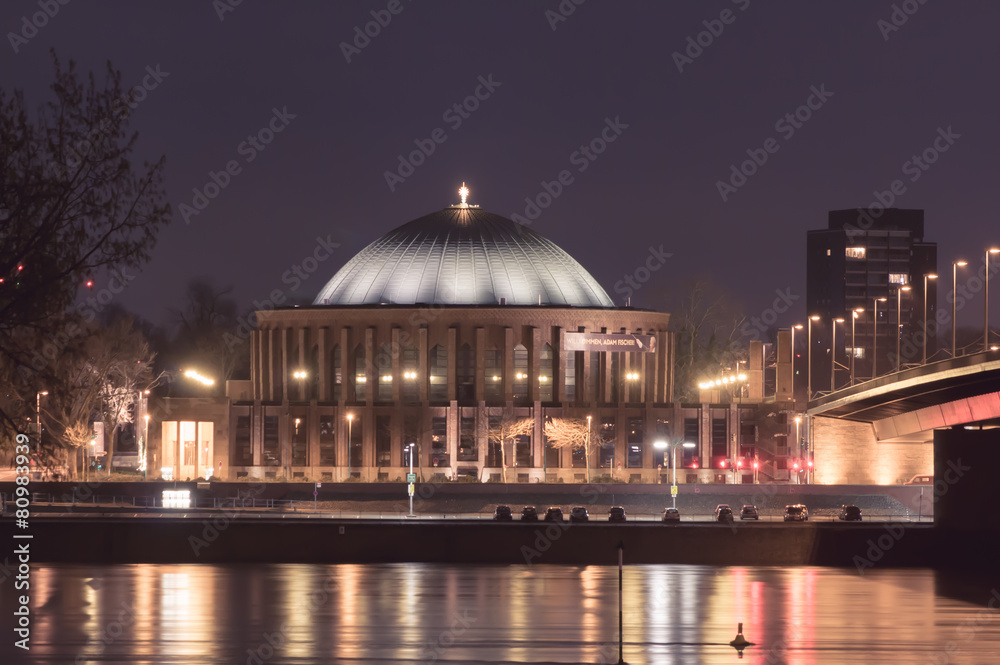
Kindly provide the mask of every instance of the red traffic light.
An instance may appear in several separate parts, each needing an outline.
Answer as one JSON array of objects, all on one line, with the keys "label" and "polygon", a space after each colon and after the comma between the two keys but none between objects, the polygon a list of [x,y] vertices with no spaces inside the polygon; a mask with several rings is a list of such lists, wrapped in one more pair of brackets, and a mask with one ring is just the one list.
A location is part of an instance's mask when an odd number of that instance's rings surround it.
[{"label": "red traffic light", "polygon": [[697,461],[694,461],[692,464],[691,468],[694,469],[698,469],[699,467],[699,465]]},{"label": "red traffic light", "polygon": [[759,463],[755,461],[754,463],[753,461],[753,467],[755,470],[759,468]]},{"label": "red traffic light", "polygon": [[794,462],[793,465],[793,470],[798,471],[799,469],[799,464],[798,462]]},{"label": "red traffic light", "polygon": [[93,281],[88,279],[85,283],[86,287],[89,289],[93,287]]},{"label": "red traffic light", "polygon": [[813,468],[813,461],[811,460],[810,459],[807,463],[807,464],[810,469]]},{"label": "red traffic light", "polygon": [[742,459],[738,459],[740,460],[737,460],[736,465],[738,468],[742,468],[744,466],[744,462]]},{"label": "red traffic light", "polygon": [[721,460],[719,464],[720,468],[726,468],[726,462],[725,460]]}]

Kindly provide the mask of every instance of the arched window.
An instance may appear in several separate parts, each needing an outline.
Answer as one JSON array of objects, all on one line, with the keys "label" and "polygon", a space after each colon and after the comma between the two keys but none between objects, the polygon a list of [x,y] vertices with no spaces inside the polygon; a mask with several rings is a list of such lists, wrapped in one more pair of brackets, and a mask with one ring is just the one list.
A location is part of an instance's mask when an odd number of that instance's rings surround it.
[{"label": "arched window", "polygon": [[543,346],[540,357],[539,380],[539,399],[544,402],[549,402],[553,401],[554,389],[553,385],[554,381],[553,362],[553,351],[551,345],[547,343]]},{"label": "arched window", "polygon": [[457,378],[458,380],[458,401],[470,402],[475,399],[474,389],[475,373],[474,361],[471,346],[467,343],[459,347],[458,356]]},{"label": "arched window", "polygon": [[362,401],[366,400],[367,390],[366,362],[364,345],[360,344],[355,348],[354,361],[354,396],[356,401]]},{"label": "arched window", "polygon": [[384,344],[379,347],[378,354],[376,358],[377,378],[378,384],[377,401],[392,401],[392,390],[394,378],[392,372],[392,352],[390,344]]},{"label": "arched window", "polygon": [[429,399],[432,401],[443,401],[448,399],[447,390],[448,362],[446,348],[442,345],[436,345],[430,350],[429,374],[430,384]]},{"label": "arched window", "polygon": [[485,397],[486,402],[499,402],[503,400],[503,374],[502,359],[500,351],[495,348],[487,348],[484,353]]},{"label": "arched window", "polygon": [[523,401],[529,399],[528,384],[528,354],[526,349],[523,345],[519,344],[514,347],[513,370],[514,368],[513,393],[513,399]]},{"label": "arched window", "polygon": [[331,352],[330,366],[331,365],[330,379],[332,383],[332,399],[335,401],[342,399],[342,391],[343,379],[342,370],[341,349],[339,345],[335,345]]},{"label": "arched window", "polygon": [[401,399],[406,402],[415,402],[419,401],[419,356],[416,347],[412,346],[407,346],[402,349],[400,368],[402,373]]}]

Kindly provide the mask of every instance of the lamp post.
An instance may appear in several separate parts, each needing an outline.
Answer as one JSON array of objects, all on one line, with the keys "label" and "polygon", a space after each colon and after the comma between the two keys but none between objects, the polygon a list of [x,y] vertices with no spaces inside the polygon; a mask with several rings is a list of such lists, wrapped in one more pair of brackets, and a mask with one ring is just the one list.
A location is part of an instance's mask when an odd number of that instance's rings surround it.
[{"label": "lamp post", "polygon": [[874,311],[873,324],[873,334],[872,357],[872,361],[873,365],[872,374],[873,379],[877,377],[877,331],[878,309],[878,302],[886,302],[887,298],[873,298]]},{"label": "lamp post", "polygon": [[807,402],[811,399],[812,395],[811,382],[811,332],[812,322],[821,319],[817,314],[809,317],[808,321],[807,340],[808,345],[807,354]]},{"label": "lamp post", "polygon": [[353,413],[347,414],[348,424],[348,439],[347,443],[348,449],[348,478],[352,477],[352,431]]},{"label": "lamp post", "polygon": [[897,289],[897,330],[896,361],[896,372],[900,372],[900,358],[901,326],[901,297],[903,292],[909,292],[912,288],[908,286],[902,286]]},{"label": "lamp post", "polygon": [[963,260],[960,260],[953,262],[953,279],[952,302],[952,358],[956,357],[957,353],[957,343],[956,334],[957,330],[956,319],[957,312],[956,307],[957,277],[957,268],[966,266],[967,262]]},{"label": "lamp post", "polygon": [[831,356],[831,376],[830,391],[835,392],[835,375],[836,363],[835,359],[836,353],[836,327],[838,323],[844,323],[844,318],[834,318],[832,322],[832,333]]},{"label": "lamp post", "polygon": [[[795,451],[796,459],[802,459],[800,436],[800,426],[802,418],[797,414],[794,419],[796,428],[795,447]],[[796,484],[799,484],[798,463],[794,464]]]},{"label": "lamp post", "polygon": [[986,352],[989,350],[989,285],[990,263],[990,255],[1000,253],[1000,249],[996,248],[988,248],[985,253],[985,278],[984,301],[984,334],[983,351]]},{"label": "lamp post", "polygon": [[36,393],[36,430],[38,437],[36,450],[40,453],[42,440],[40,422],[40,396],[48,396],[48,391],[41,391]]},{"label": "lamp post", "polygon": [[141,461],[143,468],[144,476],[144,480],[148,480],[148,429],[150,417],[148,413],[144,415],[145,424],[144,429],[143,458]]},{"label": "lamp post", "polygon": [[937,275],[932,273],[924,274],[923,309],[923,355],[922,364],[927,364],[927,348],[928,326],[928,308],[927,304],[928,296],[928,280],[937,279]]},{"label": "lamp post", "polygon": [[672,461],[671,465],[672,471],[672,487],[671,491],[672,499],[672,508],[676,510],[677,483],[676,480],[676,466],[677,468],[676,453],[678,447],[691,448],[696,448],[696,443],[680,441],[670,444],[664,441],[657,441],[653,445],[659,449],[667,449],[669,446],[672,450]]},{"label": "lamp post", "polygon": [[850,385],[854,385],[855,375],[855,358],[857,354],[856,349],[856,319],[864,312],[864,308],[857,308],[852,311],[852,336],[850,360]]},{"label": "lamp post", "polygon": [[590,467],[589,463],[590,447],[591,422],[592,418],[591,415],[587,415],[586,419],[587,421],[587,429],[585,449],[585,458],[587,473],[587,478],[589,484],[590,482]]},{"label": "lamp post", "polygon": [[[409,475],[412,479],[413,475],[413,458],[415,443],[412,442],[406,446],[409,450]],[[409,517],[414,517],[413,508],[413,494],[412,490],[409,494]]]}]

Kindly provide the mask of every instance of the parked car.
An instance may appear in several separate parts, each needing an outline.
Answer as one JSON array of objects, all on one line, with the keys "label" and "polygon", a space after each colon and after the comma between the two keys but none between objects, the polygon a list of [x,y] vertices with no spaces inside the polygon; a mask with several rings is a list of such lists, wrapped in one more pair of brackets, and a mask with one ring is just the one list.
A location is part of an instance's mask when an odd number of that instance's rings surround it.
[{"label": "parked car", "polygon": [[493,517],[493,521],[513,521],[512,512],[510,507],[506,505],[498,505],[495,510]]},{"label": "parked car", "polygon": [[667,523],[680,523],[680,514],[677,508],[665,508],[662,518],[662,522]]},{"label": "parked car", "polygon": [[570,522],[585,522],[589,521],[589,516],[588,512],[586,508],[582,506],[576,506],[571,509],[570,518]]},{"label": "parked car", "polygon": [[796,504],[792,505],[786,505],[783,517],[783,521],[807,521],[809,516],[807,507],[802,504]]},{"label": "parked car", "polygon": [[720,522],[725,522],[732,521],[734,518],[732,508],[727,504],[719,504],[714,511],[714,520]]},{"label": "parked car", "polygon": [[933,475],[915,475],[908,481],[903,484],[905,485],[933,485]]},{"label": "parked car", "polygon": [[743,520],[749,519],[758,520],[760,519],[759,513],[756,505],[744,504],[741,509],[740,515],[740,519]]},{"label": "parked car", "polygon": [[536,508],[533,506],[525,506],[521,512],[521,521],[528,521],[537,522],[539,518]]},{"label": "parked car", "polygon": [[838,518],[843,521],[862,521],[862,512],[860,508],[855,505],[843,505]]},{"label": "parked car", "polygon": [[561,508],[557,507],[551,507],[547,509],[544,517],[544,521],[557,522],[564,522],[564,517]]},{"label": "parked car", "polygon": [[615,506],[609,509],[609,522],[626,522],[626,516],[625,509],[620,506]]}]

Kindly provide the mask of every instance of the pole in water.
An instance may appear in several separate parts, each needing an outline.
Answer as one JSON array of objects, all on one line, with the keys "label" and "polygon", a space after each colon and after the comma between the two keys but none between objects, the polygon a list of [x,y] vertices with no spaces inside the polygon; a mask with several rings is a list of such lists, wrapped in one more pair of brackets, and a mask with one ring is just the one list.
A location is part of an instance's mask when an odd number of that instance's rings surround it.
[{"label": "pole in water", "polygon": [[619,574],[618,579],[619,601],[618,613],[619,615],[619,665],[625,665],[623,658],[623,585],[622,581],[623,577],[623,551],[624,549],[623,542],[620,541],[618,545],[618,570]]}]

